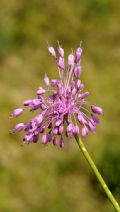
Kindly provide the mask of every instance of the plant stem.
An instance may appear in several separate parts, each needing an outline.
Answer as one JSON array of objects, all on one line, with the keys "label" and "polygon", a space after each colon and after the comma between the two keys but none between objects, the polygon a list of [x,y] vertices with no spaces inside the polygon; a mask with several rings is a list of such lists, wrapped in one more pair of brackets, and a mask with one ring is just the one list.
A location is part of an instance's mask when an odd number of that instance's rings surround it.
[{"label": "plant stem", "polygon": [[97,178],[105,192],[108,197],[109,201],[110,200],[114,207],[117,212],[120,212],[120,208],[119,205],[109,189],[102,177],[94,163],[86,148],[83,143],[81,139],[77,136],[75,136],[75,138],[77,142],[79,147],[86,159],[90,166]]}]

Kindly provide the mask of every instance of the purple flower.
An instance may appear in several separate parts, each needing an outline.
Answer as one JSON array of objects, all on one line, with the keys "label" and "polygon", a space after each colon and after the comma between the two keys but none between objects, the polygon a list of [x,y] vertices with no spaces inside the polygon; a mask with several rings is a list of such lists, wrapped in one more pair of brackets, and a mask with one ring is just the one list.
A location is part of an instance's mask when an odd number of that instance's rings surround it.
[{"label": "purple flower", "polygon": [[[65,144],[64,140],[64,136],[69,137],[76,135],[87,136],[89,132],[94,132],[99,122],[99,118],[95,115],[102,115],[103,113],[102,108],[93,105],[85,100],[89,94],[88,90],[83,92],[84,86],[79,78],[81,74],[82,70],[80,63],[81,59],[82,52],[82,48],[77,48],[75,54],[68,54],[68,63],[65,67],[64,58],[64,49],[59,46],[56,53],[53,47],[49,46],[48,50],[54,58],[58,68],[59,75],[59,79],[49,79],[45,73],[44,81],[46,88],[39,87],[37,91],[37,96],[33,99],[24,101],[23,106],[27,108],[31,111],[38,110],[38,115],[35,115],[29,122],[25,123],[19,123],[13,128],[12,132],[18,132],[22,130],[26,133],[23,138],[24,143],[36,143],[39,139],[39,135],[42,134],[42,144],[47,145],[51,140],[54,145],[60,144],[59,145],[62,149]],[[16,117],[22,114],[24,108],[18,108],[11,113],[11,117]]]}]

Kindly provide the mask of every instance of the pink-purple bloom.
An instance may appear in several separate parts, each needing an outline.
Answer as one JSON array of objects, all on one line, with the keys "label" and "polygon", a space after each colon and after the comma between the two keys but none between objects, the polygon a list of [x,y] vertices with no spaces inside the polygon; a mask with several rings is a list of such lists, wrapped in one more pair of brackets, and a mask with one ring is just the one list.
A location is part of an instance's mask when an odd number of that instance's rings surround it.
[{"label": "pink-purple bloom", "polygon": [[[62,149],[65,145],[64,138],[65,136],[69,138],[75,135],[79,135],[83,137],[87,136],[89,132],[94,132],[99,121],[98,115],[104,114],[102,108],[95,106],[85,100],[89,94],[88,90],[83,92],[84,86],[79,78],[82,72],[81,64],[82,47],[77,48],[75,54],[71,53],[68,57],[68,62],[65,66],[64,53],[64,49],[59,45],[56,53],[53,47],[48,46],[48,51],[54,58],[57,65],[58,70],[59,74],[59,79],[51,79],[45,74],[44,82],[46,87],[47,88],[39,87],[37,91],[37,96],[33,99],[24,100],[23,104],[24,108],[29,108],[30,111],[38,110],[38,114],[29,121],[24,123],[19,123],[11,130],[13,133],[18,132],[23,130],[26,134],[24,135],[23,140],[26,143],[35,143],[39,140],[39,136],[42,135],[41,142],[42,140],[42,144],[47,144],[51,142],[55,145],[59,145]],[[23,108],[19,108],[14,110],[11,114],[12,117],[16,117],[22,114],[24,109]]]}]

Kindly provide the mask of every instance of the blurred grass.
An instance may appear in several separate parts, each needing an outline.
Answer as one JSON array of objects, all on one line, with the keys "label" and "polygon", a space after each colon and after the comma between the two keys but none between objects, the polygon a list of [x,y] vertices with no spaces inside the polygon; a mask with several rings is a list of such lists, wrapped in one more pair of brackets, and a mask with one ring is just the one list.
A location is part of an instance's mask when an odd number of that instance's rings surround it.
[{"label": "blurred grass", "polygon": [[[67,53],[76,48],[81,40],[83,41],[83,53],[82,64],[84,71],[82,77],[86,87],[91,92],[90,101],[103,107],[105,114],[101,121],[101,125],[98,127],[96,135],[89,135],[85,141],[88,149],[93,156],[108,184],[112,184],[110,178],[111,172],[120,178],[120,173],[119,166],[114,166],[116,160],[119,161],[120,149],[119,145],[120,137],[119,130],[120,104],[119,100],[120,92],[120,27],[119,20],[120,2],[117,0],[92,0],[88,1],[84,0],[66,0],[58,2],[57,0],[50,1],[48,0],[30,0],[32,1],[16,0],[1,0],[0,3],[0,127],[0,136],[1,140],[0,151],[0,211],[32,211],[49,211],[53,212],[60,211],[73,211],[77,212],[96,211],[113,211],[113,208],[98,188],[88,167],[77,147],[75,142],[71,141],[66,141],[65,149],[61,150],[52,146],[45,148],[39,143],[35,145],[21,146],[21,135],[15,135],[13,136],[9,135],[9,130],[17,121],[8,121],[9,112],[15,107],[21,106],[21,102],[35,96],[35,92],[38,86],[43,83],[42,81],[45,71],[51,77],[56,77],[57,73],[56,68],[52,59],[47,52],[47,42],[56,46],[58,39]],[[114,179],[114,192],[120,203],[120,192],[118,180]],[[109,151],[108,146],[114,151]],[[28,114],[23,118],[29,118]],[[110,160],[107,160],[109,155]]]}]

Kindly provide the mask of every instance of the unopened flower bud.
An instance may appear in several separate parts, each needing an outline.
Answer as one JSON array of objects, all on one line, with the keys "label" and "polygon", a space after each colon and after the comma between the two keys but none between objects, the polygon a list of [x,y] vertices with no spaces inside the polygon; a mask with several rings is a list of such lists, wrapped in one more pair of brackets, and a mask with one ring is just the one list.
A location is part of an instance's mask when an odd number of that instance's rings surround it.
[{"label": "unopened flower bud", "polygon": [[73,126],[71,122],[67,127],[67,132],[72,132],[73,130]]},{"label": "unopened flower bud", "polygon": [[76,86],[78,90],[81,88],[81,80],[78,79],[76,83]]},{"label": "unopened flower bud", "polygon": [[56,145],[57,145],[57,138],[55,136],[53,139],[53,144]]},{"label": "unopened flower bud", "polygon": [[60,125],[58,129],[58,133],[61,135],[63,132],[63,125]]},{"label": "unopened flower bud", "polygon": [[82,48],[77,48],[75,56],[75,61],[77,64],[80,60],[82,52]]},{"label": "unopened flower bud", "polygon": [[37,89],[37,94],[40,95],[44,94],[45,92],[45,90],[41,87],[39,87],[38,91]]},{"label": "unopened flower bud", "polygon": [[48,76],[45,74],[44,81],[46,86],[49,87],[50,83]]},{"label": "unopened flower bud", "polygon": [[47,135],[45,133],[42,137],[42,144],[47,144],[48,142]]},{"label": "unopened flower bud", "polygon": [[83,127],[82,130],[82,136],[85,137],[88,135],[88,131],[87,127]]},{"label": "unopened flower bud", "polygon": [[61,57],[64,58],[64,49],[59,46],[58,49],[58,51]]},{"label": "unopened flower bud", "polygon": [[68,67],[73,67],[74,65],[75,58],[73,54],[70,54],[68,57]]},{"label": "unopened flower bud", "polygon": [[35,119],[36,123],[39,124],[43,121],[43,116],[44,115],[40,114],[36,116]]},{"label": "unopened flower bud", "polygon": [[18,108],[14,110],[13,110],[11,114],[10,113],[10,117],[16,117],[20,116],[23,112],[23,109],[22,108]]},{"label": "unopened flower bud", "polygon": [[79,78],[82,72],[82,70],[81,66],[76,66],[74,70],[74,73],[75,77]]},{"label": "unopened flower bud", "polygon": [[55,51],[53,47],[49,46],[48,49],[48,50],[53,57],[56,57],[56,55]]},{"label": "unopened flower bud", "polygon": [[59,82],[58,80],[54,79],[52,80],[51,81],[51,86],[54,86],[52,87],[57,86],[58,86]]},{"label": "unopened flower bud", "polygon": [[73,134],[75,135],[79,135],[79,129],[78,125],[77,125],[73,127]]},{"label": "unopened flower bud", "polygon": [[33,134],[31,133],[29,134],[28,134],[23,137],[23,141],[25,141],[29,143],[32,142],[33,138]]},{"label": "unopened flower bud", "polygon": [[72,95],[75,95],[77,91],[75,87],[72,89]]},{"label": "unopened flower bud", "polygon": [[53,132],[54,135],[58,135],[58,127],[54,127]]},{"label": "unopened flower bud", "polygon": [[99,118],[92,114],[91,117],[92,115],[92,119],[97,125],[100,121]]},{"label": "unopened flower bud", "polygon": [[90,131],[94,131],[96,127],[97,126],[93,125],[90,121],[88,124],[88,127]]},{"label": "unopened flower bud", "polygon": [[33,134],[33,143],[37,143],[37,142],[39,138],[39,134],[35,134],[34,136]]},{"label": "unopened flower bud", "polygon": [[93,113],[95,113],[99,115],[103,115],[103,109],[97,106],[91,106],[91,109]]},{"label": "unopened flower bud", "polygon": [[83,114],[78,114],[78,118],[79,122],[83,125],[87,123],[87,122],[83,116],[81,115]]},{"label": "unopened flower bud", "polygon": [[22,131],[24,128],[24,123],[18,123],[11,131],[12,133]]},{"label": "unopened flower bud", "polygon": [[82,99],[86,98],[89,94],[89,92],[86,92],[81,95],[81,99]]},{"label": "unopened flower bud", "polygon": [[52,139],[52,137],[50,131],[47,135],[47,140],[49,143]]},{"label": "unopened flower bud", "polygon": [[62,137],[61,136],[60,143],[60,148],[63,148],[64,146],[64,141]]},{"label": "unopened flower bud", "polygon": [[64,58],[60,57],[59,56],[57,63],[57,64],[60,69],[64,69]]},{"label": "unopened flower bud", "polygon": [[28,106],[32,104],[32,100],[27,100],[23,102],[24,107],[25,106]]},{"label": "unopened flower bud", "polygon": [[57,120],[55,124],[57,127],[61,125],[60,124],[62,123],[62,120],[60,119],[58,120]]}]

